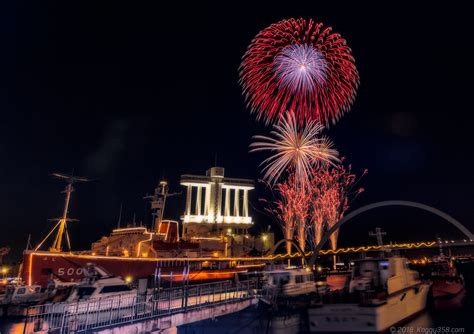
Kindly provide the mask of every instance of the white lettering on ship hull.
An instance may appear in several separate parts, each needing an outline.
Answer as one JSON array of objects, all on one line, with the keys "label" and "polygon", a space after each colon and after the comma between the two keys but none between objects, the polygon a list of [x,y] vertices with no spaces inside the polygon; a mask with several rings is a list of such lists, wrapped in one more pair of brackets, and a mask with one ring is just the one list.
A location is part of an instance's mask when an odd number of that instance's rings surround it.
[{"label": "white lettering on ship hull", "polygon": [[71,268],[59,268],[57,271],[57,275],[60,276],[82,276],[84,272],[84,269],[82,268],[75,268],[69,267]]}]

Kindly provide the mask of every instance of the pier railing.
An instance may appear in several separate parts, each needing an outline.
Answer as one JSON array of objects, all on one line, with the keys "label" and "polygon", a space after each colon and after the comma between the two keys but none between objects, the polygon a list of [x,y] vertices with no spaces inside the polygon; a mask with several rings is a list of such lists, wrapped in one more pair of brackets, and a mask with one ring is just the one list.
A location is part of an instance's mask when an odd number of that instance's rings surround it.
[{"label": "pier railing", "polygon": [[255,298],[257,291],[257,287],[255,281],[247,281],[239,283],[221,282],[168,289],[149,292],[144,295],[122,295],[90,300],[40,305],[28,307],[24,333],[79,333],[97,329],[176,314],[220,304],[228,303]]}]

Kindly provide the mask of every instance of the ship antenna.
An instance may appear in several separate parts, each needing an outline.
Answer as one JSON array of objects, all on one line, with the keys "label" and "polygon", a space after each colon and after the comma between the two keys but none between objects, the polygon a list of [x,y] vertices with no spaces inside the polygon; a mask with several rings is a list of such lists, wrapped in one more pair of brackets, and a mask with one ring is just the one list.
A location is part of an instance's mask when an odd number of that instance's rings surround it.
[{"label": "ship antenna", "polygon": [[375,237],[377,241],[377,245],[381,248],[380,256],[383,257],[385,253],[386,249],[383,248],[383,236],[387,235],[385,231],[384,233],[380,227],[376,227],[375,230],[375,232],[370,231],[369,234],[369,236]]},{"label": "ship antenna", "polygon": [[123,205],[123,202],[121,202],[120,205],[119,214],[117,226],[118,230],[121,226],[122,212]]},{"label": "ship antenna", "polygon": [[437,239],[439,247],[439,251],[440,257],[443,257],[444,256],[442,242],[440,237],[437,237]]},{"label": "ship antenna", "polygon": [[31,234],[29,234],[28,237],[27,241],[26,250],[28,250],[32,249],[31,240]]},{"label": "ship antenna", "polygon": [[62,250],[63,235],[66,233],[66,240],[70,252],[71,249],[69,235],[67,231],[67,222],[76,221],[78,220],[68,218],[69,207],[71,195],[74,190],[73,184],[79,182],[88,182],[92,180],[82,177],[78,177],[76,176],[58,173],[53,173],[52,176],[59,179],[65,180],[67,184],[63,193],[66,193],[65,200],[62,218],[51,219],[58,222],[48,234],[35,249],[35,251],[39,249],[46,239],[57,229],[57,233],[52,246],[50,249],[51,252],[61,252]]},{"label": "ship antenna", "polygon": [[375,233],[370,231],[369,234],[369,236],[377,237],[376,238],[378,246],[383,246],[383,236],[387,235],[386,234],[386,232],[382,232],[382,230],[380,227],[376,227],[375,229]]}]

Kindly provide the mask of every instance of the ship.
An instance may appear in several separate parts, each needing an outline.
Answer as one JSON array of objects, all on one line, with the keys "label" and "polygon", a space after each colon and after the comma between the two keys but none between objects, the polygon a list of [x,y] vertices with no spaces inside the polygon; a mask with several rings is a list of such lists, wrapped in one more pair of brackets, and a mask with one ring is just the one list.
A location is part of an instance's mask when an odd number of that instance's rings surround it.
[{"label": "ship", "polygon": [[437,304],[444,299],[451,300],[457,297],[462,298],[461,294],[465,291],[465,283],[463,275],[458,272],[458,268],[456,264],[455,258],[444,254],[443,245],[440,238],[438,238],[439,254],[430,258],[424,258],[420,260],[413,260],[411,266],[417,270],[423,278],[432,281],[433,298]]},{"label": "ship", "polygon": [[384,332],[396,325],[404,322],[423,311],[426,307],[430,291],[431,283],[420,280],[418,273],[408,268],[407,259],[402,257],[394,256],[393,257],[367,258],[356,260],[353,268],[349,285],[342,293],[324,295],[320,304],[308,310],[309,328],[311,332]]},{"label": "ship", "polygon": [[[181,185],[186,188],[186,202],[185,211],[180,222],[163,218],[166,200],[174,194],[169,193],[167,181],[161,181],[152,195],[145,196],[151,205],[152,219],[152,226],[118,226],[109,234],[92,243],[90,250],[74,251],[70,249],[70,239],[66,224],[72,220],[68,217],[71,195],[75,190],[73,184],[90,181],[85,178],[55,173],[54,176],[66,181],[64,211],[54,227],[34,249],[28,249],[23,252],[23,264],[19,272],[24,284],[45,286],[53,279],[65,282],[79,282],[84,278],[85,268],[90,264],[100,266],[110,273],[121,277],[129,283],[144,277],[157,284],[189,283],[233,279],[237,274],[262,269],[269,260],[265,253],[274,245],[274,234],[269,230],[254,237],[248,232],[254,223],[248,209],[248,194],[254,187],[253,180],[224,177],[224,167],[212,167],[206,171],[206,175],[181,175]],[[55,235],[51,248],[44,250],[44,244]]]}]

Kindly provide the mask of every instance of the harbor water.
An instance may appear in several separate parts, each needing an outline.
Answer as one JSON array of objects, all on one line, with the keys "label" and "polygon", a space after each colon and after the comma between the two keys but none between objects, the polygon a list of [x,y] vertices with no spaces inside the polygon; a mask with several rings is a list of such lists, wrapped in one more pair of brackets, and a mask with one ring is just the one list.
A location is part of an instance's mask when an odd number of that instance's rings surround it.
[{"label": "harbor water", "polygon": [[[308,326],[308,320],[304,310],[298,313],[280,314],[261,306],[254,308],[250,308],[238,313],[183,326],[177,329],[177,334],[258,334],[269,333],[274,334],[309,333]],[[408,322],[396,326],[389,332],[398,333],[474,333],[474,295],[472,291],[474,287],[472,279],[464,292],[452,299],[436,303],[435,307],[427,310]]]},{"label": "harbor water", "polygon": [[[263,303],[251,306],[239,312],[221,316],[169,329],[165,333],[192,334],[251,334],[270,333],[274,334],[309,333],[309,322],[306,310],[292,307],[282,307],[276,310]],[[466,283],[466,289],[453,298],[437,300],[427,310],[408,321],[390,328],[389,332],[395,333],[473,333],[474,329],[473,315],[474,307],[474,272],[471,264],[468,270],[462,270]],[[142,322],[138,321],[131,324],[98,330],[93,333],[121,334],[126,333],[149,333],[148,327]],[[17,334],[25,332],[24,320],[19,318],[0,318],[0,334],[12,333]]]}]

